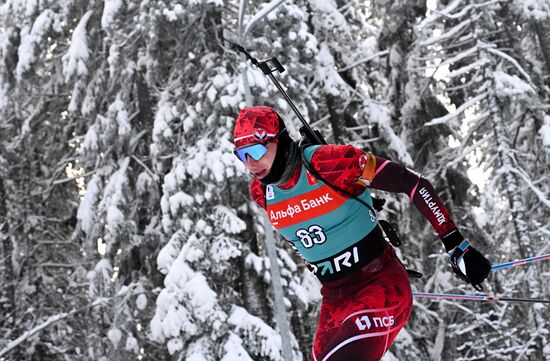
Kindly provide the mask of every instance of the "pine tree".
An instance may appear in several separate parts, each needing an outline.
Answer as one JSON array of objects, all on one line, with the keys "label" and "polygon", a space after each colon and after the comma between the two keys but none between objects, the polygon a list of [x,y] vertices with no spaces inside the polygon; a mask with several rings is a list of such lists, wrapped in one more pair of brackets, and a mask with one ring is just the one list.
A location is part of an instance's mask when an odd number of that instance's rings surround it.
[{"label": "pine tree", "polygon": [[[532,153],[528,154],[521,148],[532,147],[538,131],[536,124],[543,103],[533,79],[540,79],[540,73],[523,59],[530,59],[521,49],[521,24],[507,20],[511,17],[509,3],[498,4],[455,1],[421,23],[427,37],[418,44],[425,48],[424,57],[438,60],[431,68],[448,69],[434,85],[435,90],[457,107],[455,111],[427,122],[427,126],[448,125],[458,137],[463,157],[457,159],[479,165],[492,176],[481,197],[480,190],[469,190],[480,199],[475,228],[477,236],[495,251],[487,253],[494,262],[533,255],[538,251],[539,217],[529,205],[529,199],[537,198],[537,202],[545,202],[544,193],[535,184],[538,177],[536,168],[527,170],[524,166],[533,164]],[[449,327],[451,319],[444,323],[449,344],[464,345],[457,349],[457,353],[446,353],[445,357],[456,359],[470,359],[472,354],[482,358],[492,357],[503,358],[513,355],[530,359],[541,359],[544,336],[537,333],[543,323],[538,307],[514,305],[510,306],[491,305],[491,309],[477,306],[484,317],[476,321],[468,317],[469,309],[457,305],[458,314],[447,313],[448,317],[462,316]],[[527,297],[541,296],[541,277],[530,267],[525,273],[511,279],[503,273],[496,273],[491,283],[494,292],[509,294],[516,292]],[[458,325],[464,320],[478,326],[466,334],[459,331],[467,324]],[[528,322],[517,328],[519,313],[529,315]],[[442,153],[442,164],[457,163]],[[504,335],[514,331],[514,339],[510,340]],[[533,152],[544,156],[544,149]],[[510,309],[522,311],[510,313]],[[486,336],[477,338],[477,334]],[[439,35],[433,36],[435,30]]]},{"label": "pine tree", "polygon": [[[173,29],[196,22],[202,31],[197,32],[197,27],[190,28],[180,52],[173,52],[159,66],[166,66],[168,86],[159,94],[153,129],[153,141],[151,152],[155,172],[167,171],[163,178],[160,221],[163,235],[168,241],[160,252],[157,259],[161,272],[165,273],[164,285],[157,300],[156,311],[151,323],[152,339],[166,343],[171,354],[177,353],[186,358],[199,357],[208,360],[256,359],[281,360],[280,337],[274,330],[270,308],[257,304],[269,302],[264,286],[257,281],[266,276],[262,257],[256,256],[243,241],[244,237],[255,238],[249,212],[250,204],[243,182],[232,179],[244,173],[244,168],[235,161],[230,140],[234,116],[244,104],[243,89],[238,87],[238,69],[230,64],[236,60],[234,52],[228,51],[220,33],[220,23],[226,20],[220,6],[206,4],[202,6],[188,6],[185,12],[176,12],[173,25],[161,16],[155,18],[161,28]],[[250,283],[261,286],[258,291],[250,287]],[[173,62],[182,64],[171,68]],[[261,313],[256,316],[249,311]]]},{"label": "pine tree", "polygon": [[[81,292],[82,286],[77,280],[82,261],[79,245],[67,241],[75,222],[74,211],[78,195],[73,179],[68,179],[66,172],[74,170],[66,167],[70,164],[74,166],[74,151],[67,140],[70,136],[72,125],[65,112],[68,102],[67,94],[60,90],[63,82],[57,48],[64,46],[58,42],[69,30],[66,8],[52,1],[32,3],[9,1],[0,6],[0,127],[0,164],[2,224],[2,264],[0,268],[3,287],[1,292],[2,316],[0,322],[2,337],[0,349],[43,322],[50,322],[82,305],[72,296]],[[10,356],[19,359],[54,359],[58,352],[54,345],[59,339],[72,335],[71,328],[57,328],[53,326],[51,332],[20,339],[28,342],[26,349],[14,348]]]},{"label": "pine tree", "polygon": [[[0,6],[0,280],[0,356],[24,360],[83,359],[282,360],[281,341],[275,319],[270,266],[263,240],[267,230],[257,217],[261,212],[248,195],[246,170],[232,155],[231,135],[236,114],[246,103],[242,73],[247,73],[254,104],[275,106],[296,140],[300,123],[272,83],[233,48],[247,23],[270,3],[250,2],[242,15],[239,1],[69,1],[28,2],[9,0]],[[549,80],[548,7],[545,1],[441,1],[437,12],[427,12],[425,1],[314,1],[283,2],[250,30],[243,45],[259,60],[276,56],[287,70],[276,75],[306,118],[332,143],[350,143],[421,171],[439,190],[461,230],[495,262],[543,253],[547,244],[549,207],[547,174],[550,154]],[[445,360],[489,359],[540,360],[548,356],[545,309],[538,306],[417,301],[411,321],[402,332],[386,359]],[[406,197],[384,194],[388,201],[383,216],[397,222],[406,245],[400,252],[405,264],[427,275],[413,286],[424,291],[472,292],[470,287],[452,278],[446,255],[428,223],[418,215]],[[295,360],[309,359],[319,305],[319,283],[281,238],[276,241]],[[550,291],[543,278],[548,266],[542,264],[495,273],[487,283],[496,294],[548,298]],[[489,183],[472,182],[464,175],[472,164],[482,169]]]}]

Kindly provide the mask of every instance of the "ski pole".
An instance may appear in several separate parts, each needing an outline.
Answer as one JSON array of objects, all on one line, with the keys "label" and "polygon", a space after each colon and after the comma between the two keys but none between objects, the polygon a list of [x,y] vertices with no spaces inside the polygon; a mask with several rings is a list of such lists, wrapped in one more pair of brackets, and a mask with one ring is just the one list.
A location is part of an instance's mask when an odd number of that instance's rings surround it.
[{"label": "ski pole", "polygon": [[505,263],[499,264],[494,265],[491,267],[492,271],[497,270],[513,267],[519,266],[536,262],[548,259],[550,259],[550,254],[544,254],[546,255],[542,255],[523,259]]},{"label": "ski pole", "polygon": [[413,297],[418,298],[446,299],[459,300],[486,301],[491,301],[498,302],[496,301],[517,302],[540,303],[550,303],[550,300],[538,299],[517,298],[513,298],[503,297],[491,295],[464,295],[456,294],[434,293],[413,292]]}]

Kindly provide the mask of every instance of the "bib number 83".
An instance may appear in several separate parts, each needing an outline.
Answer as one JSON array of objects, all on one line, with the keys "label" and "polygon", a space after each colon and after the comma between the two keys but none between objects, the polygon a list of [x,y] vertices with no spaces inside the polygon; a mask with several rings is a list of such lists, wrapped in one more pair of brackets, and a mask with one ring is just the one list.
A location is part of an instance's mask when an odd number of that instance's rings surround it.
[{"label": "bib number 83", "polygon": [[300,229],[296,231],[296,236],[298,236],[301,242],[305,248],[311,248],[315,244],[321,244],[325,242],[327,238],[324,232],[323,228],[317,225],[313,225],[306,229]]}]

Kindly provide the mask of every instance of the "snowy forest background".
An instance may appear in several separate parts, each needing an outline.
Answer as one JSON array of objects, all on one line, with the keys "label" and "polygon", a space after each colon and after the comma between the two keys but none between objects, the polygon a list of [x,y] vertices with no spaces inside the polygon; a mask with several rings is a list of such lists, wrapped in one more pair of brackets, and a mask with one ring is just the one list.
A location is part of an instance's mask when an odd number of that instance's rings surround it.
[{"label": "snowy forest background", "polygon": [[[550,252],[550,2],[546,0],[392,0],[279,0],[276,9],[247,29],[254,16],[271,4],[263,1],[211,0],[82,1],[78,0],[5,0],[0,7],[0,360],[165,360],[210,361],[283,360],[280,337],[276,329],[271,278],[261,213],[248,196],[246,170],[230,152],[234,117],[245,104],[245,71],[254,103],[274,106],[284,117],[292,135],[297,139],[299,122],[270,81],[242,58],[233,47],[248,29],[245,45],[258,60],[276,56],[287,69],[277,76],[308,120],[332,143],[350,143],[421,171],[436,187],[465,235],[495,263]],[[537,361],[550,359],[550,310],[541,304],[493,303],[416,299],[411,319],[384,360],[490,360]],[[381,194],[388,201],[382,216],[398,224],[404,243],[399,252],[406,265],[425,274],[423,279],[412,281],[415,291],[476,294],[452,275],[439,240],[405,195]],[[278,255],[295,360],[308,360],[320,302],[319,285],[286,245],[278,241]],[[494,272],[486,284],[487,292],[510,297],[550,298],[549,265],[542,263]]]}]

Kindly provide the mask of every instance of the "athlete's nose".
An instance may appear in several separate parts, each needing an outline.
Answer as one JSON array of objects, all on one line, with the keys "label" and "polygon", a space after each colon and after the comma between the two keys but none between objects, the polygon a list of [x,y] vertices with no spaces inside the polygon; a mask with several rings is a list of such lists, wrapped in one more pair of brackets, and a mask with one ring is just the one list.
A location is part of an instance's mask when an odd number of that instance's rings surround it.
[{"label": "athlete's nose", "polygon": [[246,155],[247,161],[247,162],[250,166],[251,165],[258,163],[258,161],[256,160],[248,154]]},{"label": "athlete's nose", "polygon": [[251,157],[252,156],[247,155],[247,160],[245,164],[248,169],[254,173],[256,173],[261,167],[258,161]]}]

